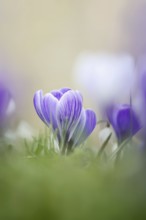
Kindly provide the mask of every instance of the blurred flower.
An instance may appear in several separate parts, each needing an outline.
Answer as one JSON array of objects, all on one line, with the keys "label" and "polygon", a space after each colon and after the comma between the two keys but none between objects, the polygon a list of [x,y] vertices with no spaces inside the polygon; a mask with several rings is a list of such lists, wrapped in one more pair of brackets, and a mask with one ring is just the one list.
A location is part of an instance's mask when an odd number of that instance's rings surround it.
[{"label": "blurred flower", "polygon": [[[140,65],[141,63],[141,68],[138,69],[140,77],[140,84],[139,87],[141,88],[139,88],[141,92],[143,102],[146,106],[146,64],[143,64],[141,61]],[[146,61],[146,56],[145,58],[145,63]]]},{"label": "blurred flower", "polygon": [[142,56],[140,56],[137,61],[137,70],[138,76],[137,87],[138,88],[137,91],[136,101],[135,99],[133,103],[135,108],[136,110],[137,108],[137,111],[141,120],[142,125],[146,131],[145,127],[146,129],[146,119],[145,115],[146,103],[146,56],[144,55]]},{"label": "blurred flower", "polygon": [[74,71],[75,76],[76,76],[75,80],[89,91],[87,92],[90,93],[96,102],[100,107],[107,106],[111,103],[121,100],[122,101],[126,101],[130,99],[130,93],[132,92],[135,85],[136,77],[135,72],[135,68],[134,59],[130,55],[126,54],[116,55],[117,54],[99,53],[84,53],[80,55],[75,64]]},{"label": "blurred flower", "polygon": [[9,90],[1,83],[0,84],[0,132],[1,134],[4,130],[8,121],[8,117],[12,114],[15,109],[15,104],[13,98],[12,100],[12,96]]},{"label": "blurred flower", "polygon": [[141,125],[138,117],[137,116],[135,112],[130,105],[126,105],[127,104],[123,105],[117,105],[113,106],[107,110],[107,115],[108,119],[112,126],[116,134],[118,141],[118,143],[120,143],[124,140],[128,138],[133,136],[134,135],[141,129]]},{"label": "blurred flower", "polygon": [[62,153],[65,153],[73,150],[74,147],[82,143],[92,132],[96,125],[96,116],[93,111],[88,109],[86,111],[83,107],[83,102],[81,94],[77,91],[72,90],[67,88],[64,88],[59,90],[54,90],[44,96],[41,90],[37,91],[34,96],[34,106],[38,115],[47,126],[51,125],[54,132],[57,132],[57,137],[60,144]]},{"label": "blurred flower", "polygon": [[25,121],[23,120],[21,120],[18,125],[16,129],[15,130],[13,129],[14,130],[8,129],[5,133],[5,137],[10,140],[13,141],[18,140],[20,138],[30,140],[32,139],[36,132],[32,127],[32,126]]}]

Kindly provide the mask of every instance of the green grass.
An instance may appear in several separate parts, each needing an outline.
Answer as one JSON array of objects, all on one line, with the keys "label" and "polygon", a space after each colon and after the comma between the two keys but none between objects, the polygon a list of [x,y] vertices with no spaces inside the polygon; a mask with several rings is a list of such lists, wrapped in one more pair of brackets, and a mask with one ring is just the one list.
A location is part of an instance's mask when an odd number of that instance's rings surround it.
[{"label": "green grass", "polygon": [[6,144],[1,146],[0,167],[0,220],[8,220],[39,219],[43,220],[47,219],[54,220],[98,220],[131,220],[146,219],[146,168],[145,163],[141,156],[134,153],[128,152],[126,156],[116,165],[111,161],[105,161],[98,158],[90,151],[90,147],[83,147],[78,149],[68,156],[63,156],[55,153],[52,146],[54,143],[50,142],[50,149],[47,148],[48,140],[46,134],[45,137],[34,138],[33,143],[26,141],[18,144],[17,148]]}]

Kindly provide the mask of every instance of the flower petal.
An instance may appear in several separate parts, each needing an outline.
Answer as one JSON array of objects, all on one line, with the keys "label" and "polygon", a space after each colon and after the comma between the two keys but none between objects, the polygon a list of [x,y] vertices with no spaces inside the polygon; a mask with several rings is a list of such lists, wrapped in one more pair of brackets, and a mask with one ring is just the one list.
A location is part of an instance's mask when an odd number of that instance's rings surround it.
[{"label": "flower petal", "polygon": [[119,142],[123,142],[122,141],[130,136],[132,136],[137,133],[140,129],[141,127],[140,122],[137,116],[131,106],[127,104],[128,105],[120,105],[114,106],[110,109],[108,110],[107,114],[109,121],[111,124],[115,132]]},{"label": "flower petal", "polygon": [[44,98],[43,102],[44,106],[45,117],[48,123],[48,124],[52,124],[53,129],[55,130],[57,128],[56,113],[56,108],[58,103],[58,99],[54,97],[51,93],[49,93],[45,95]]},{"label": "flower petal", "polygon": [[[84,118],[85,122],[84,127],[82,129],[82,133],[81,131],[80,136],[76,142],[75,140],[75,145],[78,145],[85,141],[87,137],[91,134],[94,129],[96,125],[96,115],[92,110],[88,109],[86,110],[85,111],[85,120]],[[78,129],[80,129],[79,126]]]},{"label": "flower petal", "polygon": [[119,106],[117,106],[111,105],[113,106],[108,107],[106,111],[107,117],[110,123],[115,131],[116,133],[117,129],[117,117],[119,109]]},{"label": "flower petal", "polygon": [[63,93],[61,91],[57,90],[53,90],[52,89],[51,94],[59,100],[60,100],[61,96],[62,98]]},{"label": "flower petal", "polygon": [[61,88],[60,91],[62,94],[66,93],[68,91],[72,89],[69,88]]},{"label": "flower petal", "polygon": [[62,134],[63,130],[67,133],[69,129],[70,129],[77,125],[75,124],[77,123],[81,113],[82,109],[82,98],[81,94],[77,91],[74,91],[70,90],[64,94],[61,98],[57,106],[57,112],[56,110],[57,117],[57,121],[59,129]]},{"label": "flower petal", "polygon": [[138,118],[133,110],[129,107],[125,108],[127,107],[124,108],[118,112],[117,119],[117,135],[121,141],[131,135],[132,136],[136,134],[139,130],[141,128],[140,123],[138,119]]},{"label": "flower petal", "polygon": [[38,115],[42,120],[42,121],[46,123],[46,121],[43,110],[44,110],[43,101],[43,94],[42,90],[38,90],[35,94],[33,100],[34,106],[36,111]]},{"label": "flower petal", "polygon": [[85,126],[86,120],[86,114],[84,109],[82,109],[81,115],[77,124],[74,130],[72,131],[74,132],[70,132],[69,141],[72,143],[73,147],[76,146],[78,141],[82,134],[83,130]]}]

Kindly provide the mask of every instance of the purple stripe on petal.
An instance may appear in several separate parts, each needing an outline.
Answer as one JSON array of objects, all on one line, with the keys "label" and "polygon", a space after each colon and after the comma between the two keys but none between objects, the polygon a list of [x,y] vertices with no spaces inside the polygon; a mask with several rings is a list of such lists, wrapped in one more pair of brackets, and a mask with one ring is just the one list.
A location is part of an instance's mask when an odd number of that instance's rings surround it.
[{"label": "purple stripe on petal", "polygon": [[35,109],[38,115],[41,119],[43,121],[46,123],[46,120],[42,110],[43,110],[43,94],[42,90],[40,90],[36,92],[33,99]]},{"label": "purple stripe on petal", "polygon": [[55,130],[57,128],[56,115],[56,108],[58,103],[58,99],[54,97],[51,93],[49,93],[45,95],[44,98],[43,102],[44,106],[44,114],[46,119],[48,123],[48,124],[52,124],[53,129]]},{"label": "purple stripe on petal", "polygon": [[88,109],[86,111],[85,109],[86,121],[84,127],[83,131],[82,129],[82,135],[81,133],[80,137],[77,142],[76,145],[78,145],[85,141],[90,134],[91,134],[94,129],[96,125],[96,115],[92,110]]}]

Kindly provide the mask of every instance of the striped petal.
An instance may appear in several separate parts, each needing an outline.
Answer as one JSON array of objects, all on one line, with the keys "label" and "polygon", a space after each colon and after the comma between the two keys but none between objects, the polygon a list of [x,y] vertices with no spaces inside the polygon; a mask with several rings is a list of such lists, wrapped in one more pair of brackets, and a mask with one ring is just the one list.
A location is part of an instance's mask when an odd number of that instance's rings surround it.
[{"label": "striped petal", "polygon": [[[72,134],[70,132],[70,136],[69,140],[72,144],[73,145],[72,147],[76,146],[82,134],[83,130],[85,126],[86,120],[86,114],[84,109],[82,109],[82,112],[79,120],[76,127],[75,128]],[[71,138],[71,142],[70,140]]]},{"label": "striped petal", "polygon": [[77,91],[68,90],[63,96],[62,96],[57,106],[57,110],[56,113],[58,126],[61,133],[61,135],[64,130],[66,134],[67,134],[70,129],[73,129],[76,125],[79,119],[82,109],[82,98],[81,94]]},{"label": "striped petal", "polygon": [[44,111],[43,113],[44,108],[43,103],[43,94],[42,90],[40,90],[36,92],[33,99],[34,106],[36,111],[38,115],[41,119],[43,122],[47,123],[46,119],[45,118]]},{"label": "striped petal", "polygon": [[[79,136],[77,136],[78,138],[79,139],[75,140],[75,145],[78,145],[85,141],[90,134],[91,134],[94,129],[96,125],[96,116],[94,112],[92,110],[88,109],[86,110],[85,111],[85,116],[83,116],[83,120],[82,118],[81,124],[83,123],[84,126],[81,125],[78,126],[76,131],[77,135],[79,131]],[[82,128],[80,127],[82,126]]]},{"label": "striped petal", "polygon": [[54,97],[51,93],[49,93],[45,95],[43,100],[45,117],[48,123],[48,124],[52,124],[53,129],[55,130],[57,128],[56,113],[56,108],[58,103],[58,99]]}]

